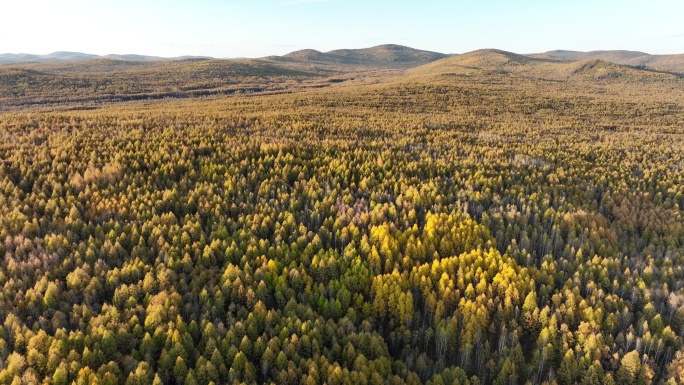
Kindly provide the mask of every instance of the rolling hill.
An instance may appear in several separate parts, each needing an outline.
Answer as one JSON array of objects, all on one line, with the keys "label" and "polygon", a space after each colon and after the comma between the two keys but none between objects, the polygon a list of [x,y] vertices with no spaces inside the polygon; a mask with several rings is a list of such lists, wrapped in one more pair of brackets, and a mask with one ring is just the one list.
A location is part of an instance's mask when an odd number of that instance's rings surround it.
[{"label": "rolling hill", "polygon": [[112,102],[141,99],[176,98],[286,89],[303,81],[316,81],[320,75],[279,65],[267,60],[206,60],[192,59],[177,61],[126,61],[98,58],[77,62],[45,63],[28,63],[0,66],[0,107],[46,104]]},{"label": "rolling hill", "polygon": [[343,49],[324,52],[309,49],[297,51],[287,54],[282,58],[298,61],[341,66],[369,67],[378,68],[409,68],[435,61],[447,57],[448,55],[440,53],[415,49],[403,46],[388,44],[362,49]]},{"label": "rolling hill", "polygon": [[409,73],[416,76],[451,75],[490,75],[494,74],[524,77],[541,80],[578,82],[576,81],[615,81],[619,78],[621,82],[681,82],[681,74],[655,70],[647,67],[638,67],[621,64],[599,58],[581,57],[573,61],[563,58],[559,58],[552,55],[537,55],[533,56],[521,55],[505,51],[490,49],[483,49],[459,55],[455,55],[411,69]]},{"label": "rolling hill", "polygon": [[684,73],[684,54],[668,55],[652,55],[642,52],[637,51],[615,50],[592,51],[588,52],[560,50],[556,50],[538,54],[530,55],[531,57],[544,58],[554,58],[573,61],[591,59],[599,59],[609,61],[618,64],[640,67],[644,67],[671,72]]},{"label": "rolling hill", "polygon": [[102,56],[78,52],[59,51],[44,55],[20,53],[18,54],[8,53],[0,54],[0,64],[15,64],[33,62],[44,63],[67,62],[74,62],[98,58],[105,58],[118,60],[135,61],[151,61],[174,60],[180,60],[199,57],[193,56],[170,57],[170,58],[156,56],[129,54],[111,54]]},{"label": "rolling hill", "polygon": [[[264,91],[285,90],[302,87],[322,87],[360,77],[364,73],[380,70],[402,70],[447,57],[443,54],[395,45],[383,45],[371,48],[339,50],[324,53],[313,50],[302,50],[283,56],[274,56],[258,59],[215,59],[192,57],[169,59],[138,55],[109,55],[105,57],[88,56],[86,60],[71,60],[77,53],[55,53],[38,61],[0,65],[0,104],[7,106],[23,106],[37,104],[114,101],[149,98],[186,97],[231,93],[241,90]],[[373,76],[383,77],[387,74],[379,73]]]},{"label": "rolling hill", "polygon": [[590,53],[559,51],[536,55],[523,55],[495,49],[484,49],[457,55],[448,55],[396,45],[383,45],[364,49],[344,49],[324,52],[308,49],[293,52],[283,56],[273,56],[257,59],[223,59],[189,58],[173,60],[153,60],[148,56],[91,57],[86,60],[69,61],[76,53],[63,52],[50,55],[59,62],[35,62],[0,65],[0,107],[13,108],[44,104],[99,103],[141,99],[178,98],[230,94],[238,92],[291,92],[304,88],[326,88],[338,83],[355,84],[402,81],[420,77],[432,81],[437,78],[447,79],[453,75],[470,77],[479,82],[519,84],[517,80],[530,83],[559,82],[589,86],[604,85],[667,84],[671,87],[681,87],[684,83],[683,76],[675,71],[659,70],[647,66],[618,63],[626,61],[634,62],[646,55],[664,64],[668,58],[672,68],[677,62],[677,56],[657,57],[630,51],[606,51]]},{"label": "rolling hill", "polygon": [[420,74],[443,73],[453,71],[459,72],[471,70],[509,70],[523,66],[533,62],[549,62],[552,60],[544,59],[534,58],[496,49],[482,49],[458,55],[447,57],[416,68],[411,72]]},{"label": "rolling hill", "polygon": [[[274,59],[278,58],[322,64],[354,66],[409,68],[443,58],[449,55],[440,53],[415,49],[399,45],[388,44],[362,49],[342,49],[326,52],[322,52],[311,49],[300,50],[281,56],[272,56],[268,58]],[[128,61],[150,62],[155,61],[173,61],[191,59],[214,59],[206,56],[161,57],[157,56],[130,54],[110,54],[104,56],[75,52],[61,51],[45,55],[27,54],[16,54],[10,53],[0,54],[0,64],[15,64],[31,62],[47,63],[62,62],[72,62],[100,58]]]},{"label": "rolling hill", "polygon": [[[380,68],[405,69],[419,66],[452,56],[460,56],[416,49],[399,45],[387,44],[363,49],[341,49],[325,52],[309,49],[295,51],[283,56],[271,56],[263,59],[296,65],[318,66],[320,70],[341,71],[362,67],[375,69]],[[518,56],[514,61],[521,62],[527,58],[556,61],[577,61],[595,59],[636,67],[642,67],[669,72],[684,73],[684,54],[672,55],[652,55],[644,52],[623,50],[602,50],[585,52],[568,50],[554,50],[548,52]],[[68,63],[94,59],[108,59],[131,62],[141,62],[176,61],[194,59],[214,59],[206,56],[165,57],[131,54],[111,54],[102,56],[78,52],[59,51],[44,55],[20,53],[16,54],[10,53],[0,54],[0,64],[45,63]],[[498,50],[480,50],[474,52],[494,51]],[[463,55],[474,56],[472,52]]]},{"label": "rolling hill", "polygon": [[54,62],[77,61],[91,59],[97,57],[97,55],[86,54],[77,52],[70,52],[60,51],[44,55],[28,54],[24,53],[14,54],[10,53],[0,54],[0,64],[11,64],[29,62]]}]

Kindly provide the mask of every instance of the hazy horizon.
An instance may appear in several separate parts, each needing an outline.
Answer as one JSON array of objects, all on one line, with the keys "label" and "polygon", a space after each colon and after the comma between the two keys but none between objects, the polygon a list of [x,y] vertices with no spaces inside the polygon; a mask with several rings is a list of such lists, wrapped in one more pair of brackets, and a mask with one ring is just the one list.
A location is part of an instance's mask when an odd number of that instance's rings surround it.
[{"label": "hazy horizon", "polygon": [[640,1],[606,1],[600,4],[584,0],[566,4],[530,0],[511,2],[495,0],[464,4],[433,0],[417,3],[405,1],[377,1],[370,4],[359,0],[260,0],[242,3],[207,0],[190,3],[179,0],[160,0],[108,2],[27,0],[6,4],[0,34],[14,37],[0,42],[0,53],[47,54],[58,51],[80,52],[99,55],[116,54],[136,54],[167,57],[186,56],[206,56],[227,58],[281,55],[301,49],[331,50],[345,48],[362,48],[385,44],[398,44],[414,48],[446,53],[462,53],[484,48],[494,48],[521,53],[533,53],[559,49],[582,51],[605,50],[628,50],[659,54],[675,54],[684,52],[684,29],[678,19],[684,11],[684,3],[672,0]]},{"label": "hazy horizon", "polygon": [[[280,54],[268,54],[261,56],[246,56],[220,57],[208,55],[196,55],[186,54],[171,56],[150,55],[144,52],[127,52],[100,54],[94,54],[90,52],[72,51],[61,50],[43,53],[44,52],[0,52],[0,55],[24,55],[47,56],[60,53],[68,53],[92,55],[97,55],[98,57],[115,56],[138,56],[157,57],[165,59],[169,59],[189,57],[204,57],[218,59],[245,59],[266,57],[275,55],[282,56],[300,50],[316,48],[302,48],[297,50],[285,52]],[[585,52],[616,51],[621,51],[640,52],[651,55],[670,55],[668,54],[656,54],[642,50],[620,49],[612,49],[608,48],[589,51],[570,50],[562,47],[545,51],[527,52],[517,52],[505,50],[498,47],[483,47],[472,51],[492,49],[495,50],[501,50],[524,55],[537,54],[542,54],[547,52],[560,51]],[[349,49],[368,49],[380,46],[393,45],[399,45],[394,43],[383,43],[374,46],[354,47],[342,47],[334,48],[329,51]],[[433,52],[451,55],[465,54],[473,51],[455,52],[449,52],[433,51]],[[418,50],[424,50],[420,47],[405,46],[405,47]],[[684,54],[684,48],[679,52],[674,52],[670,54]]]}]

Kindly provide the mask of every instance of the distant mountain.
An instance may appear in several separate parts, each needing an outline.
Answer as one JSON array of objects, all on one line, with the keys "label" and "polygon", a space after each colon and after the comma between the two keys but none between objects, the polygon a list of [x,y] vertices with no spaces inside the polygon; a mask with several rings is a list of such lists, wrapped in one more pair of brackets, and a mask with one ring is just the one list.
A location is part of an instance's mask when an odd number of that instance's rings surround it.
[{"label": "distant mountain", "polygon": [[301,70],[294,66],[263,59],[228,60],[206,59],[159,60],[120,60],[98,57],[89,60],[54,62],[34,62],[0,65],[0,109],[38,104],[67,103],[97,103],[147,99],[180,98],[272,91],[281,92],[291,87],[330,86],[331,82],[322,74]]},{"label": "distant mountain", "polygon": [[506,51],[494,49],[482,49],[458,55],[455,55],[448,59],[450,61],[461,65],[486,68],[496,67],[496,68],[512,66],[520,66],[532,62],[545,61],[547,60],[534,58]]},{"label": "distant mountain", "polygon": [[110,54],[104,56],[104,58],[117,60],[136,61],[156,61],[169,60],[162,57],[142,55],[132,54],[125,54],[121,55],[117,54]]},{"label": "distant mountain", "polygon": [[654,69],[680,73],[684,73],[684,54],[670,55],[651,55],[647,53],[637,51],[615,50],[592,51],[588,52],[561,50],[556,50],[538,54],[529,55],[530,57],[543,58],[554,58],[573,61],[591,59],[599,59],[609,61],[618,64],[640,67],[646,67]]},{"label": "distant mountain", "polygon": [[600,59],[622,64],[617,62],[629,61],[641,58],[649,57],[652,56],[644,52],[621,50],[604,50],[587,52],[563,50],[555,50],[541,54],[550,57],[574,61],[588,59]]},{"label": "distant mountain", "polygon": [[[312,87],[318,88],[378,81],[421,78],[432,81],[438,78],[443,81],[463,76],[479,81],[506,84],[541,84],[545,82],[565,82],[583,85],[592,84],[613,85],[668,84],[672,87],[684,87],[684,70],[680,75],[673,70],[654,69],[650,66],[617,64],[613,61],[636,60],[643,57],[642,53],[623,51],[604,52],[599,55],[610,56],[611,60],[590,57],[599,53],[574,53],[570,51],[557,51],[535,55],[524,55],[493,49],[484,49],[457,55],[449,55],[394,45],[382,45],[363,49],[347,49],[324,52],[313,50],[301,50],[284,55],[255,59],[214,59],[187,57],[173,59],[140,55],[109,55],[105,57],[68,52],[58,52],[48,55],[3,55],[8,60],[33,60],[29,62],[0,65],[0,106],[20,106],[80,101],[93,102],[110,102],[151,98],[178,98],[250,92],[288,92],[298,89]],[[670,62],[670,69],[677,63],[678,55],[662,56],[648,55],[652,64],[658,59],[660,69]]]},{"label": "distant mountain", "polygon": [[411,71],[416,74],[427,74],[460,73],[485,70],[492,71],[513,70],[532,62],[550,62],[553,60],[530,57],[496,49],[483,49],[462,54],[454,55],[415,68]]},{"label": "distant mountain", "polygon": [[326,53],[321,52],[313,49],[303,49],[286,54],[284,57],[294,59],[305,61],[319,61],[334,60],[331,56]]},{"label": "distant mountain", "polygon": [[399,45],[388,44],[362,49],[343,49],[324,52],[309,49],[292,52],[284,56],[283,58],[321,64],[329,64],[345,66],[358,66],[373,67],[396,68],[409,68],[432,62],[449,56],[441,53],[415,49]]},{"label": "distant mountain", "polygon": [[[369,48],[359,49],[343,49],[326,52],[322,52],[310,49],[296,51],[283,56],[273,56],[265,58],[282,62],[341,67],[401,68],[408,68],[418,66],[449,56],[441,53],[415,49],[398,45],[387,44]],[[155,56],[131,54],[113,54],[101,56],[75,52],[57,52],[46,55],[22,54],[0,54],[0,64],[15,64],[31,62],[45,63],[50,62],[69,62],[100,58],[128,61],[144,62],[198,59],[213,59],[209,57],[197,56],[184,56],[171,58]]]},{"label": "distant mountain", "polygon": [[485,49],[448,57],[410,70],[411,74],[419,76],[464,75],[470,75],[474,76],[491,73],[497,73],[520,76],[532,79],[575,82],[592,81],[661,82],[681,81],[682,75],[665,71],[660,71],[645,67],[625,65],[598,58],[585,58],[581,55],[575,60],[560,58],[549,54],[537,55],[521,55],[505,51],[490,49]]},{"label": "distant mountain", "polygon": [[59,51],[45,55],[25,54],[26,53],[14,54],[8,53],[4,54],[0,54],[0,64],[4,64],[28,62],[51,62],[72,61],[85,60],[97,57],[97,55],[86,54],[82,53],[74,52]]},{"label": "distant mountain", "polygon": [[[621,50],[606,50],[585,52],[566,50],[557,50],[534,54],[523,55],[497,50],[485,49],[458,55],[452,55],[416,49],[399,45],[387,44],[368,48],[356,49],[341,49],[325,52],[309,49],[300,50],[281,56],[271,56],[262,59],[275,62],[295,70],[315,70],[321,73],[344,72],[353,69],[365,68],[372,69],[406,69],[420,66],[451,57],[455,58],[452,64],[461,66],[486,67],[500,60],[500,65],[509,66],[524,64],[527,60],[566,61],[577,61],[598,59],[618,64],[684,74],[684,54],[674,55],[651,55],[645,52]],[[16,54],[8,53],[0,55],[0,64],[41,63],[68,63],[100,58],[131,62],[149,62],[187,60],[204,60],[213,58],[205,56],[164,57],[133,54],[112,54],[103,56],[77,52],[59,51],[44,55],[28,54],[24,53]],[[484,63],[493,59],[493,63]]]},{"label": "distant mountain", "polygon": [[116,60],[139,61],[154,61],[177,60],[182,60],[192,58],[208,58],[210,57],[187,56],[168,58],[155,56],[128,54],[123,55],[113,54],[102,56],[77,52],[58,51],[47,55],[25,54],[26,53],[14,54],[10,53],[0,54],[0,64],[14,64],[32,62],[41,62],[45,63],[54,62],[71,62],[99,58],[107,58]]}]

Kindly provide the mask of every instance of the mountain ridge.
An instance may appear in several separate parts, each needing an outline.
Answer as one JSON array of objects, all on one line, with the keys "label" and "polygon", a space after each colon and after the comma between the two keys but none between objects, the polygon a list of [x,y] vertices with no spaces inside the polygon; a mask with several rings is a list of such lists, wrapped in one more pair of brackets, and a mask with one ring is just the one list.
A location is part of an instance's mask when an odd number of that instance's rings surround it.
[{"label": "mountain ridge", "polygon": [[[437,52],[422,50],[395,44],[385,44],[367,48],[351,49],[338,49],[326,52],[310,49],[297,50],[280,56],[274,55],[262,58],[275,58],[305,61],[324,62],[346,65],[357,65],[395,63],[399,66],[410,66],[423,64],[449,56],[449,55]],[[0,64],[19,64],[35,62],[41,63],[56,62],[70,62],[101,58],[117,60],[150,62],[148,61],[171,61],[193,59],[237,60],[236,59],[218,58],[207,56],[200,56],[186,55],[175,57],[165,57],[149,55],[131,54],[117,54],[97,55],[78,52],[58,51],[44,55],[24,53],[6,53],[0,54]]]},{"label": "mountain ridge", "polygon": [[[286,55],[252,59],[213,59],[191,58],[173,60],[145,60],[140,56],[110,57],[98,57],[79,61],[35,62],[0,65],[0,103],[6,107],[81,101],[110,102],[149,98],[179,98],[251,92],[291,92],[307,88],[320,88],[422,79],[429,82],[452,82],[457,76],[488,83],[495,82],[511,83],[516,81],[533,82],[539,85],[550,82],[564,82],[568,84],[601,85],[618,84],[628,86],[648,84],[667,84],[670,88],[684,86],[684,73],[616,63],[600,58],[584,58],[572,61],[550,55],[523,55],[496,49],[483,49],[457,55],[447,55],[395,45],[383,45],[364,49],[323,52],[311,49],[296,51]],[[54,57],[73,57],[74,53],[54,53]]]},{"label": "mountain ridge", "polygon": [[295,51],[279,57],[286,60],[292,60],[307,61],[348,66],[357,66],[362,65],[371,66],[386,66],[404,68],[408,68],[424,64],[448,57],[449,55],[437,52],[422,50],[395,44],[385,44],[367,48],[355,49],[339,49],[325,52],[309,49]]},{"label": "mountain ridge", "polygon": [[568,60],[550,55],[523,55],[495,49],[482,49],[458,55],[455,55],[420,66],[409,69],[409,74],[413,76],[478,76],[496,73],[507,76],[515,76],[546,81],[570,81],[574,82],[591,81],[605,81],[621,79],[627,82],[679,82],[684,76],[676,71],[659,69],[648,66],[638,66],[618,63],[601,58],[591,57],[581,58],[577,60]]},{"label": "mountain ridge", "polygon": [[73,62],[93,59],[104,58],[117,60],[138,61],[167,61],[182,60],[196,58],[212,58],[208,56],[197,56],[187,55],[175,57],[164,57],[148,55],[130,54],[116,54],[98,55],[79,52],[63,51],[58,51],[47,54],[13,53],[4,53],[0,54],[0,65],[5,64],[19,64],[36,62],[37,63],[46,63]]},{"label": "mountain ridge", "polygon": [[[384,44],[372,47],[353,49],[337,49],[325,52],[312,49],[302,49],[278,56],[274,55],[258,59],[263,59],[294,63],[298,65],[305,63],[340,68],[365,66],[371,68],[395,68],[404,69],[416,67],[450,57],[475,56],[479,54],[508,51],[492,49],[483,49],[460,54],[448,54],[418,49],[395,44]],[[684,74],[684,54],[654,55],[642,51],[616,50],[577,51],[571,50],[553,50],[540,53],[520,54],[509,52],[509,65],[525,62],[529,58],[539,60],[566,61],[577,61],[591,59],[599,59],[618,64]],[[177,61],[195,59],[238,60],[234,58],[216,58],[208,56],[197,56],[187,55],[175,57],[166,57],[136,54],[118,54],[98,55],[69,51],[58,51],[43,55],[26,53],[8,53],[0,54],[0,65],[32,63],[68,63],[96,59],[106,59],[133,62]]]},{"label": "mountain ridge", "polygon": [[600,59],[622,65],[627,65],[635,67],[647,67],[653,69],[679,73],[684,73],[684,54],[676,54],[654,55],[639,51],[621,50],[571,51],[573,50],[555,50],[542,53],[526,55],[537,58],[553,58],[574,61],[588,59]]}]

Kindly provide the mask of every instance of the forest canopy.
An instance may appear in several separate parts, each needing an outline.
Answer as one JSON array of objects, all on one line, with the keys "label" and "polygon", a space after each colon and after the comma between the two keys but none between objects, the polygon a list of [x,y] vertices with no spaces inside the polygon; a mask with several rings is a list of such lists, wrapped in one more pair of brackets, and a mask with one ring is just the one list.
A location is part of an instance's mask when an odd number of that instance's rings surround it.
[{"label": "forest canopy", "polygon": [[221,384],[225,383],[432,384],[684,384],[684,170],[684,95],[668,82],[644,83],[603,79],[541,82],[515,73],[469,72],[394,78],[375,84],[345,84],[281,94],[135,102],[78,110],[71,106],[33,107],[0,114],[0,373],[0,384]]}]

